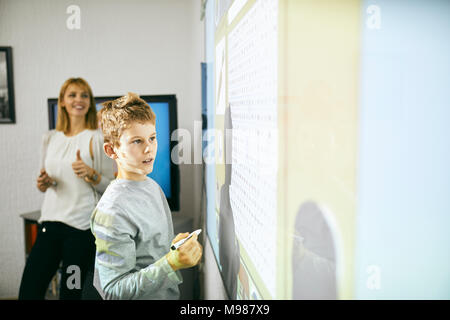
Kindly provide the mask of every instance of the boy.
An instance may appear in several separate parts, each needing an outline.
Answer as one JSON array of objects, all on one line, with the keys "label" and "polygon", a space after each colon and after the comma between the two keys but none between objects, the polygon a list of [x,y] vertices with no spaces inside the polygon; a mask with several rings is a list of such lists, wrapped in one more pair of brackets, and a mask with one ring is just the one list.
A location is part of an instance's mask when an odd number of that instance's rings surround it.
[{"label": "boy", "polygon": [[96,253],[94,285],[104,299],[179,299],[178,285],[182,282],[181,274],[177,270],[194,266],[199,262],[202,255],[202,248],[195,235],[176,250],[170,250],[171,244],[188,236],[189,233],[178,234],[172,242],[173,232],[171,213],[164,194],[159,185],[147,176],[152,170],[157,151],[157,143],[155,127],[155,115],[147,103],[135,94],[129,92],[127,96],[103,104],[102,119],[102,129],[104,137],[104,153],[117,162],[118,172],[117,178],[108,186],[91,217],[91,229],[96,239]]}]

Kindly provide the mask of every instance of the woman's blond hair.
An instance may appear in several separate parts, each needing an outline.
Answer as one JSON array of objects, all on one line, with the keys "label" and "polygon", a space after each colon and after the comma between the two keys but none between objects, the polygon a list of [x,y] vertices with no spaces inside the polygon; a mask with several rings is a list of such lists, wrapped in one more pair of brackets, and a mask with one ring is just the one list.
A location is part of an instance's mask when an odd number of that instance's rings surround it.
[{"label": "woman's blond hair", "polygon": [[94,99],[91,88],[87,82],[87,81],[82,78],[70,78],[65,81],[60,90],[60,93],[58,99],[58,109],[56,125],[56,130],[66,133],[70,130],[70,119],[66,108],[62,106],[63,99],[66,91],[70,84],[74,84],[79,86],[87,91],[89,95],[90,103],[88,111],[85,117],[85,123],[87,129],[98,129],[97,119],[97,115],[96,107]]},{"label": "woman's blond hair", "polygon": [[102,117],[101,126],[103,133],[105,143],[111,143],[115,146],[120,146],[120,138],[124,130],[128,129],[134,121],[141,123],[149,122],[155,125],[156,121],[156,116],[150,106],[142,99],[137,94],[129,92],[128,94],[115,100],[104,102],[101,113]]}]

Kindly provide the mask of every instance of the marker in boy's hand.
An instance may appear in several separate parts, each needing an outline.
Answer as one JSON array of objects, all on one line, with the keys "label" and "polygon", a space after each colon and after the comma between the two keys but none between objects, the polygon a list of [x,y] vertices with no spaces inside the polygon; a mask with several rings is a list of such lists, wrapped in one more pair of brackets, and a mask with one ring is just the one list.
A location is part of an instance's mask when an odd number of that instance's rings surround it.
[{"label": "marker in boy's hand", "polygon": [[[182,245],[175,250],[170,250],[166,257],[170,265],[174,271],[181,269],[189,268],[197,265],[200,260],[202,256],[202,248],[201,244],[197,240],[198,236],[199,235],[195,234]],[[173,239],[172,244],[173,244],[189,236],[189,233],[180,233]]]},{"label": "marker in boy's hand", "polygon": [[171,248],[172,250],[176,250],[188,240],[193,236],[196,235],[198,236],[201,232],[203,230],[199,229],[198,229],[189,234],[188,237],[186,237],[180,240],[173,243],[172,244]]}]

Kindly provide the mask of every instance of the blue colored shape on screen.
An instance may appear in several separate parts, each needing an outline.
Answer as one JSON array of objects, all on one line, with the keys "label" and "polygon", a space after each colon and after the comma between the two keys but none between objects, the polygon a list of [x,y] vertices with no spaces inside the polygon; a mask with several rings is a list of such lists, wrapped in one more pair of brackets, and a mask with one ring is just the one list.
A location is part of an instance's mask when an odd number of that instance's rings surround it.
[{"label": "blue colored shape on screen", "polygon": [[[207,125],[208,129],[215,129],[214,88],[214,60],[215,56],[214,49],[215,48],[214,41],[215,19],[214,21],[215,1],[208,1],[206,4],[206,10],[205,17],[208,28],[205,28],[206,48],[206,77],[207,81],[206,86],[206,101]],[[218,224],[218,220],[216,210],[216,172],[215,163],[211,164],[206,164],[206,198],[207,212],[206,216],[207,234],[217,262],[220,269],[221,267],[219,253]],[[205,148],[208,148],[208,152],[204,155],[207,157],[215,157],[214,138],[210,139],[206,137],[208,139],[205,144]]]},{"label": "blue colored shape on screen", "polygon": [[171,161],[170,152],[169,106],[167,102],[153,102],[149,104],[156,115],[156,128],[158,147],[157,155],[155,160],[153,170],[148,176],[158,183],[164,192],[167,198],[171,198],[171,174],[170,165]]}]

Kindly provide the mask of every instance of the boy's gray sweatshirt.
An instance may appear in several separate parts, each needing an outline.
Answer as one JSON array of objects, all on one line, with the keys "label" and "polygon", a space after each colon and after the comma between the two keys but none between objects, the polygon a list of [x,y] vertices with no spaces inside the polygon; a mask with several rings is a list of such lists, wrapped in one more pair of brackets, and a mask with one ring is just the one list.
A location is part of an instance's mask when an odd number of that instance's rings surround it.
[{"label": "boy's gray sweatshirt", "polygon": [[173,271],[165,256],[169,251],[171,243],[174,237],[171,213],[165,196],[159,185],[152,179],[147,177],[145,181],[137,181],[122,179],[113,180],[107,188],[97,205],[91,217],[91,229],[96,239],[96,251],[94,285],[104,299],[179,299],[179,294],[178,286],[182,281],[181,273]]}]

